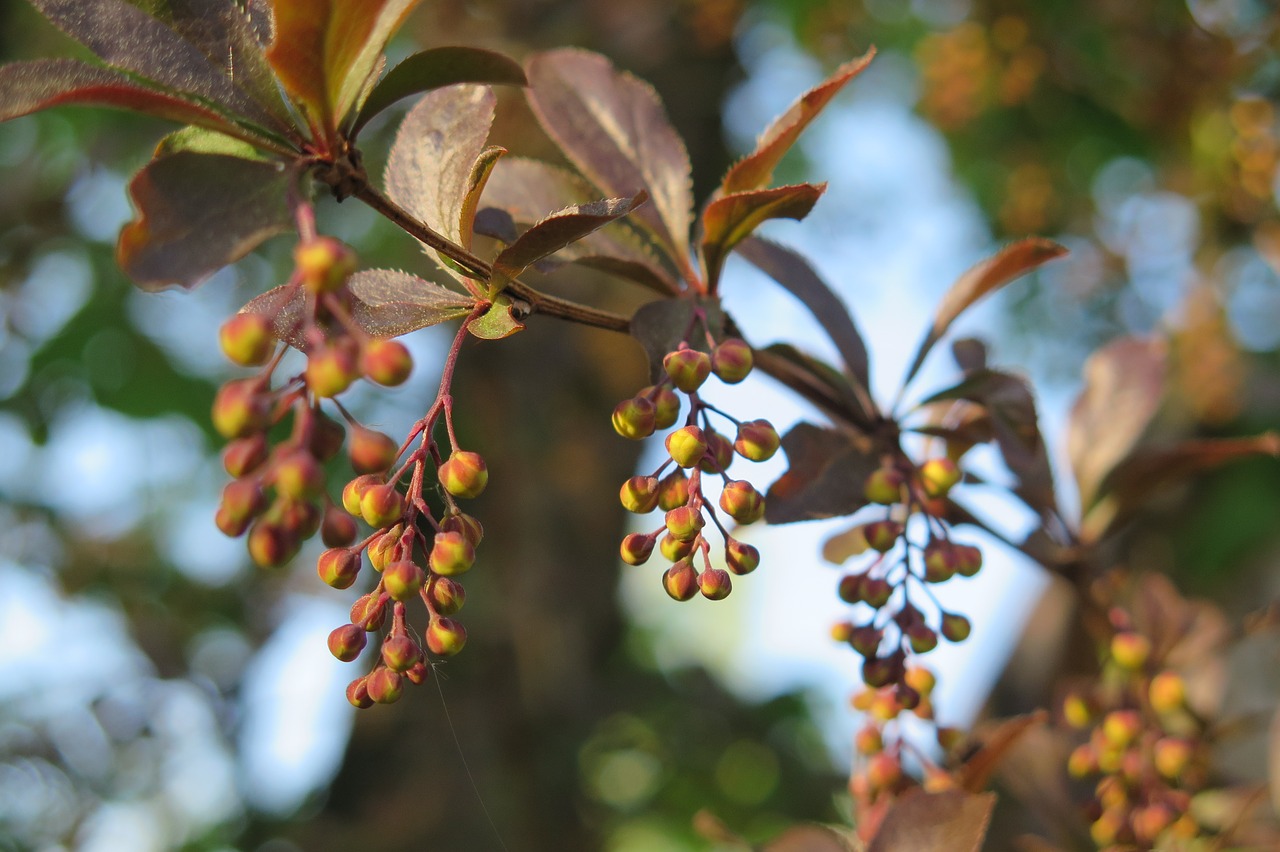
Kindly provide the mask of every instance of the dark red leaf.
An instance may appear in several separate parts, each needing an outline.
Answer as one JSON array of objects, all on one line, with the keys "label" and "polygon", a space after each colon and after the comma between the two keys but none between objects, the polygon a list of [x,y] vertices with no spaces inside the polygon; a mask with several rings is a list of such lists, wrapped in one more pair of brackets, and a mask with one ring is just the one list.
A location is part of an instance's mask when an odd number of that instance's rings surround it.
[{"label": "dark red leaf", "polygon": [[397,65],[373,87],[350,131],[353,138],[370,119],[403,98],[453,84],[468,83],[528,85],[521,64],[502,54],[477,48],[458,46],[450,46],[431,49],[412,55]]},{"label": "dark red leaf", "polygon": [[244,256],[267,238],[290,228],[291,218],[284,202],[289,176],[280,164],[229,156],[183,151],[154,159],[132,179],[129,191],[139,215],[121,231],[117,251],[118,264],[144,290],[155,290],[174,285],[191,288],[222,267]]},{"label": "dark red leaf", "polygon": [[866,479],[880,464],[876,455],[856,446],[849,434],[800,422],[782,438],[782,446],[788,458],[789,468],[769,489],[766,497],[766,519],[771,525],[849,515],[868,504],[863,491]]},{"label": "dark red leaf", "polygon": [[652,87],[630,75],[616,70],[605,57],[577,49],[562,49],[536,55],[526,63],[530,85],[527,96],[541,124],[569,158],[602,193],[622,198],[646,189],[654,204],[637,213],[636,219],[650,227],[681,268],[687,268],[692,217],[692,190],[689,161],[685,146],[667,118],[661,102]]},{"label": "dark red leaf", "polygon": [[1042,709],[1032,713],[1001,720],[978,734],[981,744],[955,773],[956,779],[964,789],[971,793],[978,793],[987,787],[991,777],[1003,759],[1022,737],[1032,728],[1043,724],[1047,721],[1048,713]]},{"label": "dark red leaf", "polygon": [[730,251],[765,221],[777,218],[804,219],[825,190],[826,184],[800,184],[769,189],[756,190],[719,197],[712,201],[703,212],[701,249],[707,280],[713,287],[718,280],[723,263]]},{"label": "dark red leaf", "polygon": [[529,228],[494,259],[493,271],[511,280],[537,261],[552,254],[636,209],[648,199],[643,192],[633,198],[607,199],[569,207],[551,214]]},{"label": "dark red leaf", "polygon": [[793,250],[759,237],[750,237],[738,245],[737,251],[751,263],[770,276],[804,304],[819,322],[836,347],[847,368],[870,400],[869,379],[869,362],[866,347],[850,313],[842,301],[822,279],[803,256]]},{"label": "dark red leaf", "polygon": [[808,91],[772,122],[759,138],[754,151],[735,164],[724,176],[721,186],[721,193],[730,194],[767,186],[778,163],[808,125],[846,84],[865,69],[876,53],[874,47],[861,57],[844,64],[822,83]]},{"label": "dark red leaf", "polygon": [[1054,242],[1039,238],[1029,238],[1014,243],[966,271],[952,286],[939,304],[931,327],[920,345],[904,380],[904,385],[911,381],[934,345],[944,335],[951,324],[961,313],[984,296],[1048,261],[1064,255],[1068,250]]},{"label": "dark red leaf", "polygon": [[1086,514],[1098,497],[1098,488],[1111,470],[1129,454],[1154,417],[1164,396],[1167,350],[1162,340],[1129,337],[1115,341],[1093,354],[1085,365],[1085,386],[1071,411],[1067,439],[1068,450],[1079,491],[1082,514]]},{"label": "dark red leaf", "polygon": [[972,794],[955,791],[932,793],[920,791],[906,794],[893,803],[866,852],[981,852],[995,802],[993,793]]}]

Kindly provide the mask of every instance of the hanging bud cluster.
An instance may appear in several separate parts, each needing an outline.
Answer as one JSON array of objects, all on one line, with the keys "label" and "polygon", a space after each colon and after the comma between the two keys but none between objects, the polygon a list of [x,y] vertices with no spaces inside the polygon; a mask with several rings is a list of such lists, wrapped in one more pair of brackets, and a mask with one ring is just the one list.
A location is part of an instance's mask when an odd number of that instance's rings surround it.
[{"label": "hanging bud cluster", "polygon": [[1094,781],[1094,796],[1088,804],[1091,837],[1100,848],[1168,848],[1208,834],[1190,812],[1191,799],[1208,781],[1208,748],[1206,723],[1187,706],[1186,684],[1179,672],[1165,666],[1149,637],[1134,629],[1128,614],[1117,608],[1110,615],[1115,632],[1104,658],[1101,675],[1089,689],[1069,692],[1062,705],[1062,718],[1067,726],[1087,734],[1088,739],[1070,754],[1067,769],[1072,777]]},{"label": "hanging bud cluster", "polygon": [[[660,509],[664,514],[663,525],[651,532],[626,535],[620,547],[623,560],[631,565],[646,563],[656,549],[671,565],[663,575],[663,587],[672,598],[683,602],[699,594],[716,601],[731,594],[731,575],[747,575],[759,565],[758,549],[733,538],[703,490],[704,477],[720,477],[722,484],[718,510],[738,525],[752,524],[764,517],[764,497],[747,481],[730,478],[728,470],[736,455],[756,463],[773,457],[781,443],[775,428],[766,420],[740,422],[704,401],[699,392],[712,373],[725,383],[739,383],[752,371],[752,348],[736,337],[715,343],[708,332],[709,353],[691,347],[686,339],[663,358],[664,378],[615,407],[612,419],[615,430],[624,437],[639,440],[675,426],[680,419],[682,394],[689,404],[683,425],[666,435],[667,458],[652,475],[632,477],[621,486],[620,500],[626,510],[643,515]],[[712,567],[711,544],[705,533],[708,520],[721,532],[725,569]],[[736,429],[733,439],[712,427],[710,414],[721,417]]]},{"label": "hanging bud cluster", "polygon": [[859,527],[868,553],[874,554],[862,567],[840,578],[836,592],[843,601],[856,607],[854,617],[833,627],[833,638],[848,644],[863,657],[862,678],[867,686],[877,688],[891,686],[899,690],[903,707],[912,707],[912,690],[906,680],[909,660],[933,650],[941,639],[958,643],[968,638],[972,627],[966,616],[943,609],[931,588],[957,576],[972,577],[983,567],[979,548],[952,541],[943,500],[962,477],[959,467],[949,458],[935,458],[916,466],[900,455],[870,474],[864,485],[868,502],[884,507],[884,517]]},{"label": "hanging bud cluster", "polygon": [[[219,342],[227,357],[240,366],[261,368],[256,376],[228,381],[216,395],[211,417],[216,430],[230,441],[223,455],[225,469],[235,480],[226,487],[215,522],[230,537],[246,534],[250,557],[263,568],[283,565],[295,555],[303,542],[319,529],[328,546],[350,544],[356,536],[356,525],[330,502],[326,494],[324,464],[342,448],[344,427],[321,411],[320,399],[334,396],[362,375],[385,385],[403,382],[413,365],[407,350],[399,342],[370,338],[349,320],[346,281],[355,267],[354,255],[348,247],[328,237],[315,237],[299,243],[295,252],[295,270],[273,313],[240,313],[222,325]],[[359,470],[386,469],[394,460],[397,447],[389,437],[352,423],[349,444],[352,464]],[[282,352],[276,332],[305,346],[309,354],[305,371],[273,387]],[[292,427],[289,437],[272,448],[267,431],[291,415]],[[283,310],[302,292],[306,306],[287,329]]]}]

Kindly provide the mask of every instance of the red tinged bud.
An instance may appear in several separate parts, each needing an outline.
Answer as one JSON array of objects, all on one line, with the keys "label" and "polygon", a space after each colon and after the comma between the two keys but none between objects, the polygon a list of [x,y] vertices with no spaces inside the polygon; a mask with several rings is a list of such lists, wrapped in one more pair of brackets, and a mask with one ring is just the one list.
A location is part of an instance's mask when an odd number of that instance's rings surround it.
[{"label": "red tinged bud", "polygon": [[320,531],[323,543],[328,547],[339,547],[348,546],[353,543],[358,532],[355,521],[342,510],[334,506],[328,506],[323,514]]},{"label": "red tinged bud", "polygon": [[657,508],[659,501],[659,482],[654,476],[634,476],[629,479],[620,487],[620,501],[623,508],[632,513],[645,514]]},{"label": "red tinged bud", "polygon": [[371,527],[378,528],[387,527],[399,520],[403,514],[405,506],[403,497],[392,484],[370,486],[364,493],[360,501],[360,512],[362,517]]},{"label": "red tinged bud", "polygon": [[620,551],[622,560],[630,565],[642,565],[650,558],[655,545],[656,537],[651,535],[636,533],[632,533],[624,537],[621,544]]},{"label": "red tinged bud", "polygon": [[232,538],[243,534],[255,517],[261,514],[266,504],[262,490],[255,479],[240,479],[232,482],[225,486],[220,505],[215,516],[215,522],[222,532]]},{"label": "red tinged bud", "polygon": [[974,576],[981,570],[983,563],[982,551],[977,547],[969,545],[953,545],[953,552],[956,562],[957,573],[968,578]]},{"label": "red tinged bud", "polygon": [[269,398],[261,392],[261,383],[254,378],[224,383],[216,395],[211,414],[213,424],[218,433],[228,439],[243,438],[265,430],[269,424],[270,408]]},{"label": "red tinged bud", "polygon": [[659,484],[659,492],[658,507],[665,512],[687,503],[689,498],[688,478],[681,469],[677,469],[662,479]]},{"label": "red tinged bud", "polygon": [[466,595],[465,589],[460,582],[445,577],[437,577],[430,582],[427,588],[427,598],[434,612],[439,615],[451,615],[460,611],[465,603]]},{"label": "red tinged bud", "polygon": [[658,386],[649,386],[640,391],[636,396],[649,399],[655,407],[655,429],[661,429],[669,428],[677,422],[681,406],[679,396],[665,383]]},{"label": "red tinged bud", "polygon": [[371,488],[382,484],[381,478],[374,475],[361,475],[352,480],[344,487],[342,495],[343,508],[350,514],[358,517],[362,516],[361,505],[364,494]]},{"label": "red tinged bud", "polygon": [[434,654],[441,656],[451,656],[460,652],[466,644],[467,634],[465,627],[460,623],[448,617],[440,617],[432,620],[429,625],[425,636],[428,649]]},{"label": "red tinged bud", "polygon": [[830,636],[833,641],[843,644],[849,642],[852,637],[854,629],[854,625],[846,620],[832,625],[830,629]]},{"label": "red tinged bud", "polygon": [[700,463],[708,448],[708,442],[702,430],[696,426],[689,425],[674,431],[668,435],[665,441],[665,446],[670,456],[680,467],[687,468],[692,467]]},{"label": "red tinged bud", "polygon": [[1149,688],[1149,700],[1152,708],[1157,714],[1166,715],[1182,709],[1185,704],[1186,692],[1185,682],[1180,675],[1172,671],[1164,671],[1152,678]]},{"label": "red tinged bud", "polygon": [[938,498],[946,496],[954,485],[960,481],[962,474],[957,464],[948,457],[927,460],[919,469],[919,477],[922,489],[929,498]]},{"label": "red tinged bud", "polygon": [[1175,780],[1181,775],[1190,763],[1194,755],[1194,746],[1189,740],[1172,737],[1163,737],[1155,743],[1153,749],[1153,761],[1157,771],[1166,779]]},{"label": "red tinged bud", "polygon": [[352,681],[346,688],[346,696],[348,701],[355,707],[359,709],[366,709],[370,707],[375,703],[369,695],[366,675]]},{"label": "red tinged bud", "polygon": [[942,636],[951,642],[956,643],[962,642],[967,639],[971,631],[971,625],[968,619],[962,615],[951,613],[942,614],[941,631]]},{"label": "red tinged bud", "polygon": [[425,682],[430,675],[431,669],[425,662],[418,662],[407,670],[404,674],[404,677],[414,684],[419,685]]},{"label": "red tinged bud", "polygon": [[721,508],[738,523],[744,525],[753,523],[763,517],[765,509],[764,497],[749,483],[741,480],[733,480],[725,484],[719,502]]},{"label": "red tinged bud", "polygon": [[897,671],[897,665],[894,658],[869,657],[864,660],[862,668],[862,679],[866,685],[875,688],[883,687],[892,682]]},{"label": "red tinged bud", "polygon": [[674,537],[669,532],[662,536],[659,547],[662,555],[669,562],[676,562],[688,556],[694,551],[695,541],[682,541]]},{"label": "red tinged bud", "polygon": [[464,513],[456,513],[448,516],[441,523],[441,530],[445,532],[459,532],[470,542],[473,548],[477,547],[483,539],[484,531],[481,522],[474,517]]},{"label": "red tinged bud", "polygon": [[328,636],[328,648],[334,657],[343,662],[352,662],[357,658],[366,646],[366,632],[360,627],[354,624],[347,624],[333,630]]},{"label": "red tinged bud", "polygon": [[891,597],[893,589],[889,582],[882,578],[864,577],[861,592],[863,601],[872,607],[878,609],[886,605]]},{"label": "red tinged bud", "polygon": [[868,523],[864,527],[864,537],[871,548],[882,553],[892,550],[903,533],[903,524],[890,520],[882,520]]},{"label": "red tinged bud", "polygon": [[863,575],[852,574],[842,577],[839,582],[837,589],[838,597],[846,603],[853,604],[861,602],[862,586]]},{"label": "red tinged bud", "polygon": [[265,315],[250,313],[242,313],[229,318],[220,328],[219,341],[224,354],[232,361],[241,366],[249,367],[263,365],[270,359],[275,350],[276,341],[271,329],[271,323]]},{"label": "red tinged bud", "polygon": [[758,462],[765,461],[774,456],[780,446],[780,439],[776,430],[768,420],[759,419],[742,423],[739,427],[733,448],[741,456],[751,461]]},{"label": "red tinged bud", "polygon": [[223,461],[224,467],[228,474],[235,478],[240,478],[255,470],[268,458],[268,448],[265,436],[261,434],[257,434],[233,441],[227,446],[223,454]]},{"label": "red tinged bud", "polygon": [[864,495],[869,502],[884,505],[891,505],[900,502],[902,497],[901,490],[905,480],[901,472],[893,466],[886,466],[878,469],[869,475],[864,487]]},{"label": "red tinged bud", "polygon": [[350,247],[332,237],[319,236],[297,243],[294,250],[295,267],[306,289],[313,294],[333,292],[341,288],[347,279],[356,269],[356,254]]},{"label": "red tinged bud", "polygon": [[908,640],[913,651],[918,654],[928,653],[938,645],[938,636],[936,632],[922,623],[915,623],[906,632]]},{"label": "red tinged bud", "polygon": [[429,556],[429,565],[432,571],[441,576],[455,576],[466,572],[473,566],[475,559],[475,552],[473,547],[461,532],[441,532],[434,537],[433,546]]},{"label": "red tinged bud", "polygon": [[716,569],[710,569],[704,571],[699,578],[699,589],[705,598],[715,601],[722,600],[730,594],[732,589],[731,577],[727,571]]},{"label": "red tinged bud", "polygon": [[698,576],[691,564],[686,560],[681,560],[666,571],[663,576],[663,586],[669,596],[678,601],[689,601],[699,590]]},{"label": "red tinged bud", "polygon": [[326,398],[335,397],[347,389],[359,376],[357,348],[353,341],[341,339],[330,344],[316,349],[309,355],[305,375],[306,383],[311,392],[317,397]]},{"label": "red tinged bud", "polygon": [[733,445],[725,436],[713,431],[708,431],[705,435],[708,444],[708,448],[698,466],[702,471],[710,473],[721,473],[727,470],[733,459],[734,450]]},{"label": "red tinged bud", "polygon": [[689,348],[683,348],[667,354],[663,360],[663,367],[674,386],[685,393],[695,393],[710,375],[712,364],[710,356],[703,352]]},{"label": "red tinged bud", "polygon": [[402,633],[388,636],[381,647],[381,658],[388,669],[397,672],[405,672],[423,659],[422,648],[408,635]]},{"label": "red tinged bud", "polygon": [[872,755],[880,753],[884,746],[882,732],[876,725],[867,725],[859,731],[855,738],[855,745],[858,752],[864,755]]},{"label": "red tinged bud", "polygon": [[348,548],[333,548],[323,552],[317,562],[317,572],[321,580],[331,587],[338,589],[345,589],[350,587],[357,579],[362,563],[358,553]]},{"label": "red tinged bud", "polygon": [[454,497],[469,499],[479,496],[485,489],[488,479],[487,466],[482,456],[475,452],[463,451],[455,451],[445,463],[441,465],[437,472],[440,483]]},{"label": "red tinged bud", "polygon": [[345,439],[345,430],[340,423],[325,415],[317,409],[312,409],[311,414],[313,419],[310,438],[308,445],[310,452],[318,461],[325,462],[337,455],[342,446]]},{"label": "red tinged bud", "polygon": [[725,557],[727,568],[735,575],[745,575],[754,571],[760,565],[760,555],[758,549],[752,545],[746,544],[730,537],[726,542]]},{"label": "red tinged bud", "polygon": [[953,577],[957,571],[958,561],[955,547],[947,541],[941,540],[933,540],[928,543],[924,549],[925,581],[932,583],[940,583],[945,582]]},{"label": "red tinged bud", "polygon": [[297,552],[300,544],[296,538],[278,524],[260,520],[250,530],[247,544],[249,553],[256,565],[265,568],[279,567],[288,562]]},{"label": "red tinged bud", "polygon": [[397,386],[402,384],[408,379],[414,366],[412,356],[404,345],[397,341],[379,338],[372,338],[365,343],[360,356],[360,372],[370,380],[382,386]]},{"label": "red tinged bud", "polygon": [[350,611],[350,622],[369,632],[373,632],[380,629],[385,620],[386,610],[386,596],[379,591],[375,591],[359,597],[353,604]]},{"label": "red tinged bud", "polygon": [[426,580],[425,572],[413,562],[408,560],[401,560],[388,565],[383,572],[383,588],[392,599],[398,601],[405,601],[418,594]]},{"label": "red tinged bud", "polygon": [[379,667],[367,676],[367,687],[369,698],[380,704],[390,704],[399,700],[403,693],[404,679],[400,673],[385,667]]},{"label": "red tinged bud", "polygon": [[367,552],[370,562],[374,569],[380,572],[384,571],[386,567],[398,559],[398,547],[403,531],[403,524],[397,524],[387,531],[374,538],[370,543]]},{"label": "red tinged bud", "polygon": [[275,462],[270,475],[270,483],[280,495],[295,501],[303,501],[323,493],[325,482],[324,471],[312,456],[304,450],[294,450],[285,454]]},{"label": "red tinged bud", "polygon": [[387,471],[395,463],[399,453],[399,446],[389,435],[359,426],[353,426],[349,434],[348,453],[352,468],[359,474],[369,474]]},{"label": "red tinged bud", "polygon": [[672,537],[681,541],[692,541],[697,537],[704,526],[705,522],[700,510],[690,506],[682,506],[665,513],[665,526]]},{"label": "red tinged bud", "polygon": [[1151,642],[1144,636],[1134,632],[1119,632],[1113,637],[1110,648],[1112,657],[1121,668],[1131,671],[1136,671],[1144,667],[1150,656],[1151,648]]},{"label": "red tinged bud", "polygon": [[754,362],[751,347],[744,341],[738,338],[727,338],[713,349],[711,356],[711,369],[724,383],[735,384],[745,379],[751,372]]},{"label": "red tinged bud", "polygon": [[612,414],[612,423],[615,430],[622,437],[635,440],[640,440],[648,437],[654,433],[656,426],[656,406],[651,400],[642,396],[621,401],[615,408]]},{"label": "red tinged bud", "polygon": [[932,692],[936,685],[936,676],[928,669],[919,666],[906,669],[903,682],[923,696],[929,696]]},{"label": "red tinged bud", "polygon": [[902,771],[900,761],[895,757],[886,752],[882,752],[869,759],[867,770],[867,778],[873,790],[878,791],[888,790],[897,785],[902,778]]},{"label": "red tinged bud", "polygon": [[870,659],[876,655],[883,638],[882,630],[871,625],[864,625],[853,630],[849,640],[851,647],[858,653],[864,657]]}]

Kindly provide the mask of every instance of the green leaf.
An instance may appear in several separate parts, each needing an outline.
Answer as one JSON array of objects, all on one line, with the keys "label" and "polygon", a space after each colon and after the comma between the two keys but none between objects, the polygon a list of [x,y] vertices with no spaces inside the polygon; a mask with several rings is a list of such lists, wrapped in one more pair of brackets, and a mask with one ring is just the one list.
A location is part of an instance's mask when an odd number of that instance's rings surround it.
[{"label": "green leaf", "polygon": [[126,273],[144,290],[155,290],[174,285],[192,288],[222,267],[239,259],[272,235],[288,230],[292,222],[284,200],[290,177],[282,165],[223,155],[184,151],[154,159],[134,176],[129,188],[138,216],[122,230],[117,248],[117,260]]},{"label": "green leaf", "polygon": [[863,56],[842,65],[822,83],[808,91],[793,103],[790,108],[771,123],[758,140],[754,151],[732,166],[723,178],[720,189],[723,194],[732,194],[767,186],[778,163],[808,125],[846,84],[865,69],[876,53],[872,47]]},{"label": "green leaf", "polygon": [[869,359],[865,344],[849,310],[802,255],[788,248],[759,237],[749,237],[737,246],[737,251],[748,261],[767,274],[804,304],[819,322],[828,336],[835,345],[846,367],[870,400],[869,371]]},{"label": "green leaf", "polygon": [[453,46],[430,49],[413,55],[396,66],[373,88],[353,124],[349,136],[353,139],[362,127],[374,116],[405,97],[454,84],[465,83],[503,84],[523,86],[528,84],[523,69],[519,63],[500,53],[471,47]]},{"label": "green leaf", "polygon": [[972,794],[956,791],[933,793],[918,791],[904,794],[890,806],[875,836],[867,848],[867,852],[981,852],[996,799],[993,793]]},{"label": "green leaf", "polygon": [[218,154],[254,160],[265,160],[256,147],[240,139],[218,132],[195,126],[188,126],[162,137],[154,153],[155,157],[165,156],[183,151],[206,154]]},{"label": "green leaf", "polygon": [[649,360],[651,382],[656,384],[665,374],[662,362],[666,354],[675,350],[681,341],[687,341],[691,347],[705,349],[705,337],[700,324],[695,326],[695,311],[702,310],[712,336],[717,339],[723,335],[725,317],[716,304],[702,304],[686,298],[657,300],[644,305],[636,311],[631,320],[630,333],[642,346]]},{"label": "green leaf", "polygon": [[[357,271],[349,280],[352,320],[368,334],[380,337],[395,337],[426,327],[467,316],[474,307],[474,299],[410,274],[388,268]],[[306,343],[299,331],[307,305],[306,293],[296,285],[282,285],[258,296],[241,308],[240,313],[260,313],[272,318],[273,333],[296,348],[305,351]]]},{"label": "green leaf", "polygon": [[517,303],[508,295],[500,294],[494,301],[490,309],[467,326],[469,332],[474,336],[481,339],[502,339],[523,330],[524,326],[520,319],[527,314],[527,307]]},{"label": "green leaf", "polygon": [[984,296],[1048,261],[1063,256],[1067,251],[1064,247],[1046,239],[1028,238],[1009,245],[991,257],[980,262],[961,275],[944,296],[937,309],[933,323],[919,347],[904,380],[904,387],[915,376],[930,351],[958,316]]},{"label": "green leaf", "polygon": [[801,422],[794,427],[782,438],[782,446],[788,458],[789,469],[771,485],[766,496],[766,520],[771,524],[781,524],[849,515],[868,504],[863,490],[866,479],[879,465],[879,458],[873,453],[854,444],[853,437],[846,433]]},{"label": "green leaf", "polygon": [[528,99],[541,124],[574,165],[605,195],[627,198],[644,189],[654,202],[634,217],[650,229],[680,268],[688,268],[690,228],[693,220],[691,171],[686,147],[668,119],[659,98],[652,87],[629,74],[620,72],[603,56],[576,49],[562,49],[536,55],[526,63],[529,81]]},{"label": "green leaf", "polygon": [[1115,341],[1093,354],[1086,363],[1084,388],[1072,408],[1068,425],[1067,446],[1079,491],[1082,514],[1086,514],[1098,497],[1098,488],[1111,470],[1129,454],[1158,411],[1165,389],[1167,349],[1162,340],[1129,337]]},{"label": "green leaf", "polygon": [[712,201],[703,212],[701,249],[707,281],[713,289],[718,280],[724,260],[737,244],[751,235],[764,221],[777,218],[800,220],[806,217],[826,188],[825,184],[803,184],[746,192],[719,197]]}]

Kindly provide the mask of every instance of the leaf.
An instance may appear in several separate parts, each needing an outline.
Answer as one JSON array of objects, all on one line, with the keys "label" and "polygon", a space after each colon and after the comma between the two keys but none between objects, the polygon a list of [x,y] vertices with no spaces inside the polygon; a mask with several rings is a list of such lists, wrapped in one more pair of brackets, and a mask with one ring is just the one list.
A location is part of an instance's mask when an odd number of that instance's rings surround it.
[{"label": "leaf", "polygon": [[152,156],[158,157],[185,151],[206,154],[218,154],[254,160],[265,160],[264,156],[252,145],[240,139],[218,132],[195,126],[186,126],[161,138]]},{"label": "leaf", "polygon": [[484,149],[477,157],[468,176],[467,185],[458,214],[459,244],[468,249],[472,246],[474,234],[475,219],[481,196],[495,166],[508,151],[500,146],[491,146]]},{"label": "leaf", "polygon": [[837,349],[847,368],[870,398],[868,354],[863,340],[848,309],[803,256],[791,249],[760,237],[749,237],[737,246],[738,252],[759,269],[767,274],[804,304],[819,322]]},{"label": "leaf", "polygon": [[644,191],[631,198],[606,199],[581,205],[575,205],[551,214],[529,228],[493,260],[493,271],[510,279],[516,277],[535,262],[557,251],[636,209],[648,199]]},{"label": "leaf", "polygon": [[[386,269],[358,270],[347,282],[352,297],[351,312],[353,321],[368,334],[380,337],[395,337],[426,327],[466,316],[473,308],[474,300],[432,282],[404,272]],[[272,317],[273,333],[296,348],[304,351],[307,345],[299,333],[307,300],[303,290],[297,286],[283,285],[260,295],[241,308],[240,313],[260,313]]]},{"label": "leaf", "polygon": [[938,401],[962,399],[982,405],[990,416],[995,439],[1008,468],[1019,480],[1014,492],[1035,511],[1043,513],[1056,507],[1052,473],[1040,428],[1033,395],[1026,380],[1008,373],[986,369],[973,372],[957,385],[931,396],[921,404],[927,405]]},{"label": "leaf", "polygon": [[1085,386],[1071,410],[1067,438],[1068,452],[1079,490],[1082,513],[1087,513],[1098,497],[1098,488],[1109,472],[1131,451],[1154,417],[1164,395],[1167,351],[1163,341],[1128,337],[1113,342],[1093,354],[1085,364]]},{"label": "leaf", "polygon": [[830,827],[814,824],[793,825],[763,845],[761,852],[851,852],[854,848],[851,841]]},{"label": "leaf", "polygon": [[173,285],[193,287],[222,267],[241,258],[270,236],[288,230],[292,222],[284,200],[290,176],[280,164],[222,155],[183,151],[154,159],[134,176],[128,190],[139,214],[122,229],[117,248],[117,260],[126,273],[144,290],[156,290]]},{"label": "leaf", "polygon": [[1249,456],[1262,455],[1280,458],[1280,433],[1270,432],[1257,436],[1241,438],[1206,439],[1182,442],[1171,447],[1143,450],[1131,455],[1109,473],[1099,490],[1100,498],[1084,518],[1081,525],[1081,539],[1086,542],[1097,542],[1130,516],[1155,493],[1181,479]]},{"label": "leaf", "polygon": [[915,376],[929,352],[958,316],[984,296],[1048,261],[1064,255],[1068,250],[1049,240],[1038,238],[1028,238],[1009,245],[996,254],[972,267],[957,279],[938,306],[933,324],[920,345],[904,380],[904,387]]},{"label": "leaf", "polygon": [[687,267],[692,216],[692,188],[688,155],[682,140],[671,125],[653,87],[626,73],[617,71],[605,57],[577,49],[562,49],[538,54],[526,63],[530,87],[526,95],[540,123],[573,164],[605,194],[619,197],[630,196],[643,189],[649,193],[654,205],[639,212],[635,218],[651,228],[681,268]]},{"label": "leaf", "polygon": [[805,218],[825,190],[825,184],[802,184],[740,193],[717,198],[708,205],[702,216],[703,233],[701,247],[707,281],[713,286],[718,280],[723,263],[729,252],[765,221],[777,218],[788,218],[798,220]]},{"label": "leaf", "polygon": [[763,371],[820,408],[831,417],[858,427],[868,427],[871,423],[847,376],[819,359],[785,343],[776,343],[756,351],[756,365]]},{"label": "leaf", "polygon": [[675,350],[681,341],[686,341],[697,349],[701,340],[705,346],[705,339],[699,327],[694,325],[695,310],[701,310],[705,316],[710,334],[717,338],[723,335],[725,317],[716,304],[697,303],[690,299],[680,298],[653,301],[642,306],[633,315],[630,325],[630,334],[639,341],[649,359],[651,381],[656,384],[665,374],[662,363],[666,354]]},{"label": "leaf", "polygon": [[357,105],[358,97],[374,69],[385,44],[420,0],[274,0],[275,39],[265,55],[284,88],[308,114],[309,120],[325,131],[333,130]]},{"label": "leaf", "polygon": [[782,114],[773,120],[759,138],[754,151],[732,166],[722,180],[721,191],[726,195],[767,186],[778,163],[808,125],[846,84],[865,69],[875,55],[875,48],[871,48],[861,57],[843,64],[827,79],[801,96]]},{"label": "leaf", "polygon": [[971,793],[978,793],[987,787],[991,777],[1000,763],[1021,737],[1034,727],[1045,724],[1049,714],[1042,709],[1032,713],[1001,720],[983,732],[981,745],[954,774],[961,787]]},{"label": "leaf", "polygon": [[877,457],[856,447],[848,434],[802,422],[793,427],[781,440],[789,462],[789,469],[770,487],[766,496],[766,519],[771,525],[849,515],[868,504],[864,492],[865,479],[880,465]]},{"label": "leaf", "polygon": [[1269,786],[1272,809],[1280,815],[1280,708],[1277,708],[1271,719],[1269,731],[1268,762],[1268,770]]},{"label": "leaf", "polygon": [[906,794],[892,804],[881,825],[866,852],[981,852],[995,802],[994,793],[971,794],[955,791],[936,793],[917,792]]},{"label": "leaf", "polygon": [[821,553],[824,560],[835,565],[841,565],[849,559],[865,552],[870,548],[865,536],[866,524],[859,524],[830,538],[823,544]]},{"label": "leaf", "polygon": [[528,84],[521,64],[502,54],[473,47],[451,46],[426,50],[413,55],[399,63],[374,86],[353,124],[348,137],[354,138],[365,124],[376,115],[403,98],[453,84],[468,83],[505,84],[523,86]]},{"label": "leaf", "polygon": [[175,31],[142,10],[122,0],[31,0],[33,6],[63,32],[83,44],[107,64],[141,76],[172,90],[200,97],[257,121],[283,129],[283,125],[259,104],[231,82],[220,64],[213,64],[205,54]]},{"label": "leaf", "polygon": [[[514,157],[498,161],[482,197],[482,210],[499,210],[508,215],[505,221],[531,225],[542,219],[550,211],[591,201],[596,190],[578,175],[537,160]],[[653,254],[641,244],[632,230],[624,223],[595,231],[560,252],[559,258],[603,269],[630,279],[666,295],[674,295],[679,289],[674,276],[654,258]],[[509,243],[515,239],[494,226],[480,231]]]},{"label": "leaf", "polygon": [[468,331],[474,336],[481,339],[502,339],[524,329],[521,319],[528,312],[527,307],[516,303],[511,297],[505,294],[500,294],[487,312],[468,325]]},{"label": "leaf", "polygon": [[[435,90],[422,97],[401,124],[389,156],[384,182],[390,198],[434,230],[460,244],[463,237],[462,219],[474,184],[476,163],[485,157],[485,144],[493,118],[495,97],[487,86],[464,84]],[[423,249],[445,269],[461,278],[433,249]]]}]

